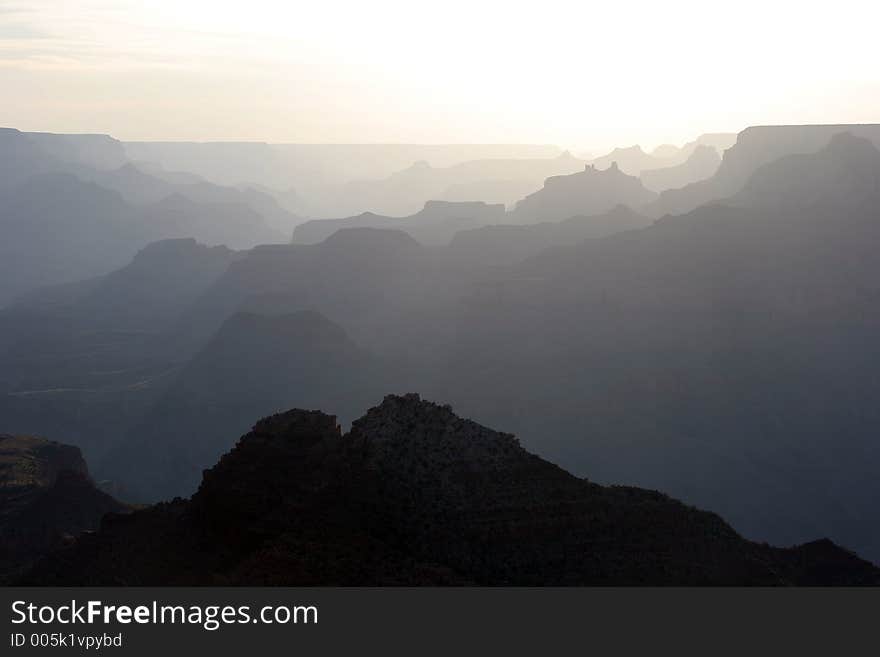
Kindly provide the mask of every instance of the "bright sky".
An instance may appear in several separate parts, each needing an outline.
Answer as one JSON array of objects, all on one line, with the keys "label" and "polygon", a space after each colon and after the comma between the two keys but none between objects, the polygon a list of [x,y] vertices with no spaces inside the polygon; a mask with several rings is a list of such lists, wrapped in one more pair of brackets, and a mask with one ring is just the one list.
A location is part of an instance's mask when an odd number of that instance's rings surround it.
[{"label": "bright sky", "polygon": [[736,131],[753,123],[880,122],[880,3],[848,0],[829,2],[760,0],[571,1],[407,0],[244,0],[0,0],[0,125],[30,130],[109,133],[121,139],[258,140],[281,142],[531,142],[598,151],[610,146],[685,141],[704,131]]}]

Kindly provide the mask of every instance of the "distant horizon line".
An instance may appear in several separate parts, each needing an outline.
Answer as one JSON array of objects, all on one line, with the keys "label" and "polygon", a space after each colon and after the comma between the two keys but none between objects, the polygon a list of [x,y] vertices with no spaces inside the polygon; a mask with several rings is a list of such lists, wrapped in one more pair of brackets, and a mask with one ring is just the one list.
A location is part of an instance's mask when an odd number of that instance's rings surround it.
[{"label": "distant horizon line", "polygon": [[[598,146],[564,146],[554,142],[506,141],[501,142],[433,141],[349,141],[339,142],[317,141],[272,141],[258,138],[250,139],[236,139],[216,138],[202,139],[134,138],[120,138],[109,132],[71,132],[48,130],[32,130],[8,126],[0,126],[0,130],[13,130],[21,133],[44,134],[60,136],[105,137],[122,143],[141,144],[214,144],[239,145],[296,146],[335,147],[390,147],[401,146],[424,147],[517,147],[554,148],[564,152],[582,152]],[[858,127],[880,125],[880,117],[877,121],[841,123],[806,123],[756,124],[748,125],[738,130],[709,130],[695,133],[695,137],[682,143],[704,136],[726,134],[740,134],[750,129],[812,127]],[[673,141],[662,141],[653,146],[650,151],[665,145],[679,145]],[[623,146],[617,145],[610,148],[630,148],[634,146],[643,147],[639,141]]]}]

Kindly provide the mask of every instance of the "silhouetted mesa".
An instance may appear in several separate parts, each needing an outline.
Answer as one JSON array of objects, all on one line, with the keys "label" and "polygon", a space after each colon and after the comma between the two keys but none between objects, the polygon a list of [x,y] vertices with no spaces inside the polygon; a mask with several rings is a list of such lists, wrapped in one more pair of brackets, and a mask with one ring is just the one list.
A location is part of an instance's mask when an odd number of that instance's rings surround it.
[{"label": "silhouetted mesa", "polygon": [[417,585],[440,584],[525,585],[745,584],[750,585],[879,584],[880,570],[825,540],[787,550],[746,542],[716,515],[688,507],[657,492],[626,487],[603,487],[575,477],[521,448],[514,437],[457,417],[451,410],[410,395],[389,397],[354,423],[350,432],[343,435],[334,417],[315,411],[293,410],[262,420],[203,477],[202,485],[190,501],[177,500],[124,516],[107,516],[100,531],[44,559],[23,581],[30,584],[164,585],[179,584],[305,585]]}]

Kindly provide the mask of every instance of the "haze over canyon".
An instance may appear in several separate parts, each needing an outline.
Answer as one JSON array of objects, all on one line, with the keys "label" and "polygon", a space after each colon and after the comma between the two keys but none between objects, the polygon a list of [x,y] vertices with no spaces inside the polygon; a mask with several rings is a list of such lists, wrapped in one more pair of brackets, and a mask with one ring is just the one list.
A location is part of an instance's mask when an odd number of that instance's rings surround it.
[{"label": "haze over canyon", "polygon": [[651,149],[625,144],[595,156],[541,144],[363,145],[123,141],[107,135],[0,131],[0,579],[38,584],[877,584],[880,558],[880,404],[880,346],[880,124],[752,126],[737,133],[706,133]]}]

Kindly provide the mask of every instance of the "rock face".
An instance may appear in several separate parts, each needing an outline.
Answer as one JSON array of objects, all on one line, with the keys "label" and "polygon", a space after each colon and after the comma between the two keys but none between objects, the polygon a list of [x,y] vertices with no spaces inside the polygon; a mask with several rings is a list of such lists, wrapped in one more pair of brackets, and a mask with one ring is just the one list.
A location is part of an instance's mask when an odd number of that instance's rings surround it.
[{"label": "rock face", "polygon": [[522,449],[515,438],[458,417],[446,408],[411,395],[387,397],[342,435],[335,418],[317,411],[294,410],[264,419],[208,472],[191,501],[176,500],[125,516],[108,516],[100,531],[43,560],[23,581],[30,584],[166,585],[171,584],[334,585],[460,584],[505,585],[683,584],[877,584],[878,569],[825,541],[787,550],[746,542],[714,514],[699,511],[655,492],[625,487],[602,487],[577,478]]},{"label": "rock face", "polygon": [[548,221],[558,221],[576,216],[601,215],[621,204],[636,209],[655,199],[655,194],[644,187],[638,178],[623,173],[613,162],[606,170],[600,170],[588,164],[582,172],[564,176],[556,176],[547,179],[543,188],[519,201],[509,217],[507,222],[521,224]]},{"label": "rock face", "polygon": [[83,531],[96,529],[102,516],[108,512],[122,512],[127,508],[96,488],[90,479],[87,467],[78,448],[38,438],[6,435],[0,435],[0,583],[12,579],[42,555]]}]

